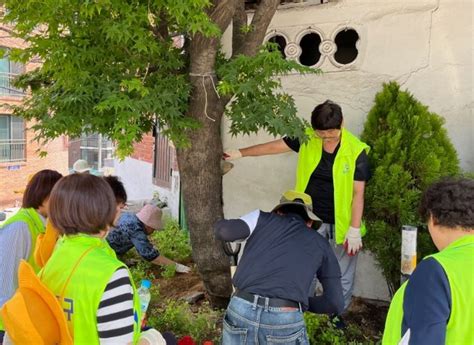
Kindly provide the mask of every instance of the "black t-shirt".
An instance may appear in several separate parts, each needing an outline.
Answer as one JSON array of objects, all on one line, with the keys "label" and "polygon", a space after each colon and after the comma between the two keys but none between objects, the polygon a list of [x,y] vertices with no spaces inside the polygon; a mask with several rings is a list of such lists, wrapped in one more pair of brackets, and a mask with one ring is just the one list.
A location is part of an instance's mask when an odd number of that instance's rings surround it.
[{"label": "black t-shirt", "polygon": [[293,214],[285,216],[259,211],[247,215],[255,219],[246,222],[255,224],[254,228],[249,224],[252,233],[247,239],[245,247],[233,280],[235,286],[240,290],[266,297],[275,297],[300,302],[307,310],[310,294],[310,288],[315,275],[321,280],[332,278],[340,279],[340,268],[334,253],[328,241],[315,230],[307,227],[304,221],[299,215]]},{"label": "black t-shirt", "polygon": [[[339,144],[333,153],[327,153],[323,148],[321,159],[318,165],[315,169],[310,178],[307,186],[305,192],[312,197],[313,203],[313,210],[316,215],[322,219],[324,223],[335,224],[334,201],[333,172],[334,161],[340,146]],[[367,154],[364,149],[358,157],[356,161],[356,166],[354,176],[354,181],[367,181],[370,177],[370,172]],[[284,137],[283,139],[290,149],[299,153],[300,144],[298,139]]]}]

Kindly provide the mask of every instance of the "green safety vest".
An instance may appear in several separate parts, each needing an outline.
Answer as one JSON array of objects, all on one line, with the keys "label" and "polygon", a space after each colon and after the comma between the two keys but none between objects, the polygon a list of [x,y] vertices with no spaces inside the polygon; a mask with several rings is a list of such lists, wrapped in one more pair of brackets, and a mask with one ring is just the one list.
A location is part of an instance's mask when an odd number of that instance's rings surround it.
[{"label": "green safety vest", "polygon": [[[447,324],[445,344],[474,344],[474,299],[473,295],[474,287],[474,235],[466,235],[453,242],[440,252],[429,256],[437,260],[444,270],[449,282],[451,297],[451,310],[449,320]],[[391,303],[387,317],[382,342],[383,345],[396,345],[401,339],[402,335],[403,307],[404,293],[408,282],[405,282],[399,289],[394,296]]]},{"label": "green safety vest", "polygon": [[[335,216],[335,233],[336,243],[341,244],[343,243],[351,221],[354,175],[357,158],[363,150],[369,151],[369,146],[361,141],[356,137],[344,128],[342,128],[340,147],[336,155],[333,167],[334,202]],[[310,138],[306,144],[301,145],[299,150],[298,159],[295,190],[301,192],[305,192],[311,176],[321,159],[323,147],[323,141],[314,135],[314,129],[308,128],[306,132]],[[364,235],[366,231],[364,223],[361,223],[361,234]],[[313,205],[318,203],[318,200],[312,199]]]},{"label": "green safety vest", "polygon": [[34,259],[33,252],[35,248],[37,236],[45,232],[45,225],[42,220],[40,216],[36,210],[32,208],[21,208],[16,214],[6,220],[0,228],[0,230],[10,224],[16,222],[25,222],[28,226],[31,236],[31,251],[27,259],[28,263],[32,266],[36,273],[41,269],[36,263]]},{"label": "green safety vest", "polygon": [[[40,216],[37,211],[33,208],[20,208],[17,213],[12,216],[5,221],[0,228],[0,231],[8,225],[15,222],[23,222],[27,224],[31,237],[31,250],[27,259],[28,263],[32,266],[35,272],[39,272],[40,268],[35,262],[33,252],[35,248],[36,240],[39,234],[44,233],[45,229],[45,226]],[[0,316],[0,330],[4,330],[3,323]]]},{"label": "green safety vest", "polygon": [[[97,330],[97,310],[106,286],[114,272],[121,267],[126,267],[124,263],[118,260],[115,253],[106,240],[83,234],[63,236],[59,239],[53,254],[39,274],[42,281],[59,299],[64,310],[69,330],[73,338],[75,344],[99,344],[99,338]],[[134,296],[134,343],[137,343],[140,335],[140,306],[135,287],[132,280]]]}]

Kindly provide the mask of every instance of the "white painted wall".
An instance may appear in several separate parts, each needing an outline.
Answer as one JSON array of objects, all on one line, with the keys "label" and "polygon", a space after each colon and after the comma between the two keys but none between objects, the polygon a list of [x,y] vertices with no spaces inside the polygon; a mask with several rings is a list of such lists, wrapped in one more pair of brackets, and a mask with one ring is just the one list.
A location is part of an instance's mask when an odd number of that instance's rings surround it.
[{"label": "white painted wall", "polygon": [[[327,51],[331,51],[331,41],[339,30],[346,27],[355,29],[360,37],[358,44],[359,55],[353,64],[342,68],[335,65],[330,54],[322,59],[317,66],[323,70],[323,75],[300,76],[296,74],[283,77],[283,89],[294,96],[300,117],[309,118],[313,107],[329,98],[341,105],[345,118],[345,126],[356,134],[360,134],[367,114],[373,104],[375,94],[381,90],[382,83],[394,80],[409,91],[432,111],[444,117],[449,135],[459,155],[463,169],[474,171],[473,75],[472,0],[397,0],[385,1],[349,0],[336,0],[327,4],[290,6],[278,11],[269,27],[269,36],[275,32],[288,38],[289,53],[298,53],[296,45],[301,35],[308,30],[316,30],[327,43]],[[234,162],[235,168],[224,176],[224,211],[226,217],[236,217],[256,208],[270,210],[277,202],[281,192],[294,186],[294,176],[296,164],[296,154],[290,153],[271,157],[247,158]],[[388,299],[388,293],[385,282],[370,255],[363,254],[359,259],[355,295],[379,299]],[[231,137],[228,133],[228,123],[223,123],[223,142],[225,148],[239,148],[275,139],[262,132],[257,135]],[[230,38],[228,32],[223,40]],[[224,42],[224,47],[228,47],[228,42]]]},{"label": "white painted wall", "polygon": [[115,174],[121,178],[127,192],[129,203],[142,203],[151,200],[154,196],[155,191],[159,194],[160,200],[167,202],[170,215],[177,220],[179,216],[179,172],[173,171],[171,179],[172,179],[172,184],[170,189],[156,186],[152,182],[152,175],[153,171],[152,164],[139,160],[127,157],[124,161],[115,160],[114,164],[115,170]]}]

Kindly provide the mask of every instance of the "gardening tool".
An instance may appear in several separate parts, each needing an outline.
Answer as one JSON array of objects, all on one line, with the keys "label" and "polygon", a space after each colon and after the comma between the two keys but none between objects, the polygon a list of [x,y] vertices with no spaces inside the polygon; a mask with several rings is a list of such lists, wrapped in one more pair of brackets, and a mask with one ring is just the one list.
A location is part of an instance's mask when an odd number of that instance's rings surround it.
[{"label": "gardening tool", "polygon": [[[233,247],[231,242],[223,242],[223,246],[224,252],[230,257],[230,261],[231,267],[230,265],[231,275],[231,279],[232,279],[235,273],[237,267],[238,255],[240,251],[241,247],[241,243],[235,243],[235,248]],[[233,291],[235,291],[235,287],[233,285]]]},{"label": "gardening tool", "polygon": [[220,164],[221,168],[221,174],[224,175],[226,174],[233,168],[234,164],[227,161],[221,160]]}]

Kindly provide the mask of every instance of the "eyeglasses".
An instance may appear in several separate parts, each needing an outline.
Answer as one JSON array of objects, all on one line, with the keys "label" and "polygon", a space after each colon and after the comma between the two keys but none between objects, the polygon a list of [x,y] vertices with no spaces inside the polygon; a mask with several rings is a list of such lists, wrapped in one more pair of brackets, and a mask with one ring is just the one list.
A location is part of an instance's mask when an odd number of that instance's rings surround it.
[{"label": "eyeglasses", "polygon": [[327,130],[314,130],[314,133],[315,137],[322,139],[324,141],[334,141],[339,140],[341,134],[341,130],[339,129],[329,129]]}]

